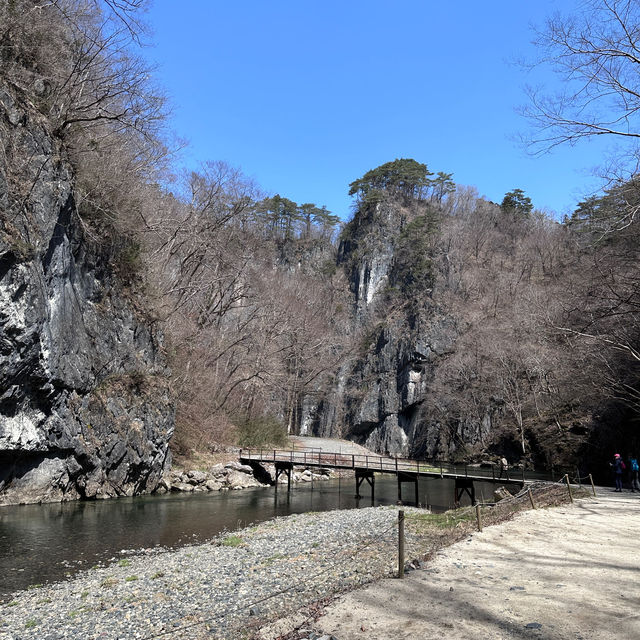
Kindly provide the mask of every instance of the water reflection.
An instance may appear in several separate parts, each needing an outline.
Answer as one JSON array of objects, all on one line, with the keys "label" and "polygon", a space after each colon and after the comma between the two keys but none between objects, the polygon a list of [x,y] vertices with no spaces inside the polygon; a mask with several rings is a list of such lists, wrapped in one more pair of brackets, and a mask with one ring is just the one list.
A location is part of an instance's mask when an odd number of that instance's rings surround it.
[{"label": "water reflection", "polygon": [[[363,507],[382,504],[397,504],[397,486],[395,478],[390,476],[377,476],[375,484],[375,499],[372,499],[369,487],[362,487],[363,498],[355,499],[355,479],[347,478],[295,485],[289,494],[284,484],[276,492],[273,487],[209,494],[171,494],[164,496],[144,496],[105,501],[61,503],[0,508],[0,598],[4,599],[11,592],[31,585],[56,580],[119,555],[121,551],[161,546],[172,547],[208,539],[226,530],[233,530],[275,517],[304,512]],[[454,490],[452,480],[420,479],[419,496],[421,503],[441,511],[452,506]],[[402,494],[408,505],[414,497],[413,487],[405,486]],[[490,495],[491,487],[479,485],[477,495]]]}]

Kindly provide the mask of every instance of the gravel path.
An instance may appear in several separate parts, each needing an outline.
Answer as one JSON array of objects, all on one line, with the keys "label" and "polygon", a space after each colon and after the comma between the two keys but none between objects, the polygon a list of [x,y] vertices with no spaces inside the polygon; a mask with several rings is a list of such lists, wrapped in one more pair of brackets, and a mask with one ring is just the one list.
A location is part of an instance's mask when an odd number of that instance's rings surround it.
[{"label": "gravel path", "polygon": [[252,626],[258,627],[336,591],[342,591],[390,574],[395,564],[397,508],[379,507],[297,515],[278,519],[220,537],[212,542],[173,551],[151,550],[131,556],[125,555],[107,566],[92,569],[68,581],[51,585],[39,586],[14,594],[13,599],[0,607],[0,640],[114,639],[171,638],[240,638]]},{"label": "gravel path", "polygon": [[640,557],[638,550],[640,527],[640,495],[601,489],[598,498],[581,500],[575,504],[552,509],[522,512],[511,521],[488,528],[466,540],[441,551],[427,569],[413,572],[403,580],[385,580],[341,597],[316,624],[341,640],[416,640],[536,639],[543,640],[608,640],[612,638],[640,638]]}]

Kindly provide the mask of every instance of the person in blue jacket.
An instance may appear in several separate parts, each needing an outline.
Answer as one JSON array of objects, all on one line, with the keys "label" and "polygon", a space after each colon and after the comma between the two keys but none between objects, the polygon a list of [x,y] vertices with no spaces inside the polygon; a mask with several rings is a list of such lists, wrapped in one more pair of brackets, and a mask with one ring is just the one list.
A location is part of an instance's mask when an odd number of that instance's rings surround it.
[{"label": "person in blue jacket", "polygon": [[631,491],[635,492],[636,490],[640,492],[640,484],[638,475],[639,473],[639,466],[638,459],[636,455],[629,455],[629,472],[631,487]]}]

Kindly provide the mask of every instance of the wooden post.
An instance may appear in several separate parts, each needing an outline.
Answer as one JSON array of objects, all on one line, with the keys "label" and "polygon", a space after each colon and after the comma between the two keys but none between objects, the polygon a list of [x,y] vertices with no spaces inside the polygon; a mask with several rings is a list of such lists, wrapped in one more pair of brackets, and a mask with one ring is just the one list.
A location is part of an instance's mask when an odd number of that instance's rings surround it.
[{"label": "wooden post", "polygon": [[594,497],[596,496],[596,492],[594,483],[591,474],[589,474],[589,478],[591,483]]},{"label": "wooden post", "polygon": [[570,498],[570,500],[573,504],[573,498],[568,474],[565,474],[565,478],[568,489],[569,496]]},{"label": "wooden post", "polygon": [[482,533],[482,523],[481,508],[479,503],[477,503],[476,506],[476,512],[478,531]]},{"label": "wooden post", "polygon": [[532,509],[536,509],[531,489],[532,488],[528,488],[528,493]]},{"label": "wooden post", "polygon": [[403,510],[399,510],[398,515],[398,578],[402,579],[404,576],[404,557],[405,553],[404,544],[405,543],[404,536],[404,530],[405,514]]}]

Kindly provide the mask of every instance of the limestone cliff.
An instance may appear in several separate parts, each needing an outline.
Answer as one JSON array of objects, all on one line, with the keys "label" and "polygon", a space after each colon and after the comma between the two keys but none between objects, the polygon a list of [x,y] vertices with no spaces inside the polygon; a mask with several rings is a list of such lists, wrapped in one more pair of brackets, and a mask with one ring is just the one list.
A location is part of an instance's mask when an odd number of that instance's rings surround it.
[{"label": "limestone cliff", "polygon": [[[338,260],[348,273],[353,299],[355,333],[359,336],[356,356],[339,372],[334,386],[314,409],[312,419],[306,416],[306,422],[314,424],[310,431],[320,434],[347,437],[376,451],[398,455],[415,455],[452,458],[458,455],[465,446],[481,445],[491,429],[492,417],[497,409],[488,403],[485,415],[480,420],[465,416],[447,416],[444,420],[434,408],[438,395],[433,393],[432,386],[440,361],[455,350],[458,329],[454,317],[436,303],[431,295],[432,277],[416,280],[416,273],[424,268],[425,247],[419,247],[418,263],[406,265],[407,243],[411,243],[410,228],[424,218],[425,207],[408,209],[397,202],[386,200],[360,209],[344,231]],[[407,289],[406,278],[414,280]],[[420,237],[425,237],[421,226]]]},{"label": "limestone cliff", "polygon": [[89,236],[76,211],[73,170],[66,158],[64,148],[25,95],[7,88],[0,89],[0,132],[3,152],[0,167],[0,504],[117,496],[152,491],[170,462],[168,443],[173,431],[174,415],[159,338],[151,324],[142,321],[114,275],[112,244],[104,239]]}]

